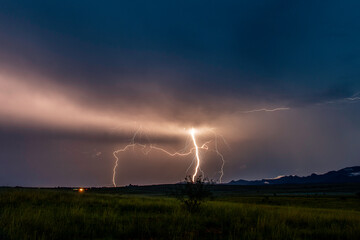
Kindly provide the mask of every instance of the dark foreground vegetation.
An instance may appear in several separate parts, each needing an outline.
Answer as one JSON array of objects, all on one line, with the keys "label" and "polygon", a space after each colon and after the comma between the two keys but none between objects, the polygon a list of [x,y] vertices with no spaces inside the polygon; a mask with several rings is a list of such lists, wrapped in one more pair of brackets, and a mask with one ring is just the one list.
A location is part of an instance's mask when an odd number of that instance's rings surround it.
[{"label": "dark foreground vegetation", "polygon": [[[316,193],[312,191],[287,195],[278,188],[276,186],[270,189],[248,189],[253,195],[243,189],[238,191],[233,189],[228,191],[227,187],[213,186],[213,198],[201,204],[198,212],[188,212],[177,198],[161,194],[171,191],[170,185],[164,188],[158,186],[146,194],[136,187],[113,189],[91,189],[82,193],[76,192],[71,189],[38,189],[16,188],[0,188],[0,239],[143,239],[327,239],[360,239],[360,197],[356,196],[355,192],[344,192],[327,194],[323,191]],[[359,186],[349,186],[353,190]]]}]

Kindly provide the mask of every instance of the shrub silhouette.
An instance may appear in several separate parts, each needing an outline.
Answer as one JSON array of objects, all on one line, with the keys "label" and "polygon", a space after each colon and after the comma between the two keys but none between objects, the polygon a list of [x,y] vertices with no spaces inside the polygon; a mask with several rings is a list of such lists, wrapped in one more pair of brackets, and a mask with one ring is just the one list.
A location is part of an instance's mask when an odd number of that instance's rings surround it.
[{"label": "shrub silhouette", "polygon": [[188,175],[185,179],[185,183],[183,187],[178,195],[178,199],[184,204],[185,209],[189,211],[190,212],[195,212],[199,210],[200,208],[201,203],[211,196],[211,191],[209,190],[209,186],[211,182],[202,179],[202,176],[197,177],[196,181],[192,181],[192,178]]}]

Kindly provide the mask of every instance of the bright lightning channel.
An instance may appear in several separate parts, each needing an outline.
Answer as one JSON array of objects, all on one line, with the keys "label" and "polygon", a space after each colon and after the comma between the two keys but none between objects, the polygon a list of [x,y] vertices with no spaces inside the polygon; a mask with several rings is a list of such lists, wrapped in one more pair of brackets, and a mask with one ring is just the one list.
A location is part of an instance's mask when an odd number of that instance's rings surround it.
[{"label": "bright lightning channel", "polygon": [[[170,152],[165,149],[151,144],[147,145],[145,144],[135,143],[135,139],[137,134],[141,131],[140,127],[134,134],[129,144],[122,148],[114,151],[113,155],[115,159],[115,163],[113,169],[113,174],[112,181],[115,188],[116,186],[116,172],[118,165],[119,159],[117,155],[122,152],[125,152],[131,148],[135,150],[135,147],[140,147],[145,155],[149,154],[151,150],[156,150],[164,153],[168,155],[173,157],[178,156],[183,157],[188,156],[195,152],[195,156],[196,164],[194,172],[192,176],[192,181],[195,181],[195,178],[199,171],[203,172],[200,167],[201,161],[199,150],[203,150],[207,151],[211,149],[209,149],[209,145],[213,140],[208,141],[204,143],[199,147],[196,140],[196,129],[192,128],[189,132],[194,146],[187,151],[184,150],[175,152]],[[223,174],[223,169],[225,161],[223,156],[218,149],[217,136],[213,130],[210,130],[214,133],[215,139],[215,149],[210,151],[213,151],[221,158],[222,162],[220,173],[220,177],[219,182],[221,183],[222,178]],[[192,162],[188,169],[192,166]],[[149,148],[147,151],[144,149]]]},{"label": "bright lightning channel", "polygon": [[199,152],[195,137],[195,130],[193,127],[190,132],[193,142],[195,148],[197,163],[196,168],[195,166],[195,171],[192,177],[192,181],[194,182],[199,168],[200,166],[200,161]]}]

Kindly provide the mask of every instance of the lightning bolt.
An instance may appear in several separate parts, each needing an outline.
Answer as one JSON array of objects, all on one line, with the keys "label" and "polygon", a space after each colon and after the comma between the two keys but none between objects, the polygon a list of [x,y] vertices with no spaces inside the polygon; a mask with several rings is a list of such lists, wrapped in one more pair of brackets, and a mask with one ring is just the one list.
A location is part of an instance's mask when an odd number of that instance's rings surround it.
[{"label": "lightning bolt", "polygon": [[[152,150],[156,150],[172,157],[185,157],[190,155],[194,153],[194,159],[189,166],[186,172],[188,172],[195,162],[194,172],[192,175],[192,181],[195,181],[195,177],[198,175],[199,171],[204,175],[204,173],[201,168],[200,150],[211,151],[215,153],[221,160],[221,166],[219,172],[219,182],[222,183],[222,179],[224,175],[224,171],[225,161],[224,155],[219,151],[218,143],[218,139],[220,136],[223,143],[230,148],[225,140],[222,136],[217,134],[213,129],[208,130],[212,132],[214,136],[214,139],[206,142],[199,147],[197,143],[196,136],[197,129],[191,128],[189,132],[189,137],[186,142],[184,149],[180,151],[171,152],[161,147],[150,144],[149,145],[137,143],[134,142],[137,136],[142,134],[142,128],[140,127],[134,134],[129,144],[122,148],[114,151],[113,155],[115,159],[115,163],[113,169],[113,179],[112,177],[113,184],[116,188],[116,172],[119,162],[118,153],[125,152],[131,148],[135,151],[135,147],[139,147],[145,155],[149,154]],[[262,108],[237,112],[245,114],[260,112],[267,112],[286,111],[292,109],[289,107],[278,107],[276,108]],[[358,92],[349,97],[345,98],[335,101],[331,101],[319,104],[328,104],[346,102],[355,102],[360,101],[360,92]],[[190,143],[188,141],[190,137],[193,147],[186,151]],[[214,145],[213,149],[210,149],[209,144],[214,140]]]},{"label": "lightning bolt", "polygon": [[138,145],[142,147],[143,148],[147,147],[145,146],[147,145],[144,145],[136,143],[131,143],[133,144],[130,144],[121,149],[117,150],[116,149],[113,153],[113,155],[115,158],[116,159],[115,164],[113,168],[113,181],[112,179],[114,187],[116,187],[116,181],[115,183],[116,174],[116,170],[118,166],[119,157],[118,159],[117,155],[118,153],[127,151],[130,147],[133,147],[133,149]]},{"label": "lightning bolt", "polygon": [[[323,102],[317,103],[319,105],[328,104],[343,103],[347,103],[356,102],[360,101],[360,92],[356,92],[356,93],[349,97],[344,98],[336,100]],[[243,113],[245,114],[249,113],[264,112],[269,112],[284,111],[291,110],[291,108],[289,107],[278,107],[276,108],[265,108],[255,109],[246,111],[242,111],[239,113]]]},{"label": "lightning bolt", "polygon": [[195,149],[197,163],[195,169],[195,171],[192,177],[192,180],[194,183],[195,179],[195,178],[198,172],[199,166],[200,168],[200,163],[199,150],[196,142],[195,135],[195,130],[193,127],[190,132],[193,142]]},{"label": "lightning bolt", "polygon": [[350,97],[346,98],[346,100],[351,101],[356,101],[360,100],[360,92],[358,92],[354,94]]},{"label": "lightning bolt", "polygon": [[221,169],[220,168],[220,173],[219,182],[222,183],[222,178],[224,174],[224,170],[225,160],[223,154],[219,152],[218,147],[218,139],[217,141],[218,136],[216,134],[215,137],[215,151],[217,155],[221,158],[222,162]]},{"label": "lightning bolt", "polygon": [[316,104],[318,105],[322,105],[339,104],[356,103],[360,100],[360,92],[358,92],[349,97],[338,99],[337,99],[330,101],[320,102]]},{"label": "lightning bolt", "polygon": [[270,112],[281,111],[290,110],[290,108],[288,107],[280,107],[276,108],[270,109],[264,108],[251,110],[245,111],[240,112],[242,113],[248,113],[263,112]]},{"label": "lightning bolt", "polygon": [[[219,173],[219,183],[222,183],[222,179],[224,175],[224,171],[225,161],[224,155],[219,151],[218,143],[219,136],[223,143],[229,148],[230,148],[225,140],[222,136],[217,134],[213,129],[208,129],[208,131],[212,132],[214,137],[213,140],[207,141],[203,145],[199,146],[197,142],[196,135],[197,131],[194,127],[190,129],[189,134],[190,135],[186,142],[185,148],[181,151],[171,152],[161,147],[150,144],[146,144],[134,143],[137,136],[142,134],[142,127],[139,127],[131,139],[130,143],[123,148],[114,151],[113,155],[115,159],[115,163],[113,169],[113,184],[116,188],[116,172],[119,162],[118,153],[125,152],[131,148],[135,151],[135,147],[139,147],[145,155],[149,154],[151,151],[155,150],[163,153],[169,156],[174,157],[185,157],[194,154],[194,159],[191,163],[186,171],[187,173],[194,163],[195,163],[194,171],[192,175],[192,180],[193,182],[200,171],[204,177],[204,173],[201,168],[201,163],[200,150],[209,151],[214,152],[220,158],[221,162]],[[265,108],[243,111],[240,113],[270,112],[290,110],[290,107],[279,107],[271,109]],[[193,146],[187,151],[189,137],[190,138]],[[210,150],[209,144],[214,140],[214,146]],[[357,95],[352,96],[357,98]]]},{"label": "lightning bolt", "polygon": [[349,97],[351,98],[347,98],[347,100],[351,101],[355,101],[360,100],[360,97]]},{"label": "lightning bolt", "polygon": [[[161,152],[172,157],[185,157],[190,155],[195,152],[195,156],[194,160],[195,160],[196,164],[192,178],[194,182],[195,178],[199,171],[204,175],[204,173],[201,169],[200,164],[201,166],[200,150],[208,151],[210,150],[217,153],[217,155],[221,157],[222,161],[220,181],[221,184],[221,179],[223,175],[223,169],[225,161],[223,155],[218,151],[217,135],[215,135],[215,149],[213,150],[209,148],[209,144],[214,140],[207,141],[200,146],[197,145],[196,136],[196,129],[192,128],[189,132],[192,141],[193,147],[186,151],[188,145],[187,143],[185,147],[182,151],[171,152],[161,147],[150,144],[145,144],[135,143],[136,136],[139,134],[141,135],[141,128],[139,128],[134,134],[132,138],[130,143],[124,147],[116,150],[112,153],[115,159],[115,163],[113,169],[113,176],[112,178],[113,186],[116,187],[116,171],[119,164],[119,159],[118,154],[127,151],[132,148],[134,151],[136,147],[140,148],[145,155],[149,154],[153,150]],[[186,172],[191,168],[194,162],[193,160]]]}]

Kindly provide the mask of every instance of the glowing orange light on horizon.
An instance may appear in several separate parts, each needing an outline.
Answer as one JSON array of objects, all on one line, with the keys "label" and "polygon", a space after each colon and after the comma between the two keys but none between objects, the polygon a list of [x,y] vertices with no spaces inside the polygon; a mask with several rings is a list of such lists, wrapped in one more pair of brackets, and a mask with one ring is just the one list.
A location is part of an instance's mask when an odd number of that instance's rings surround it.
[{"label": "glowing orange light on horizon", "polygon": [[79,190],[77,190],[81,193],[84,192],[84,188],[79,188]]}]

